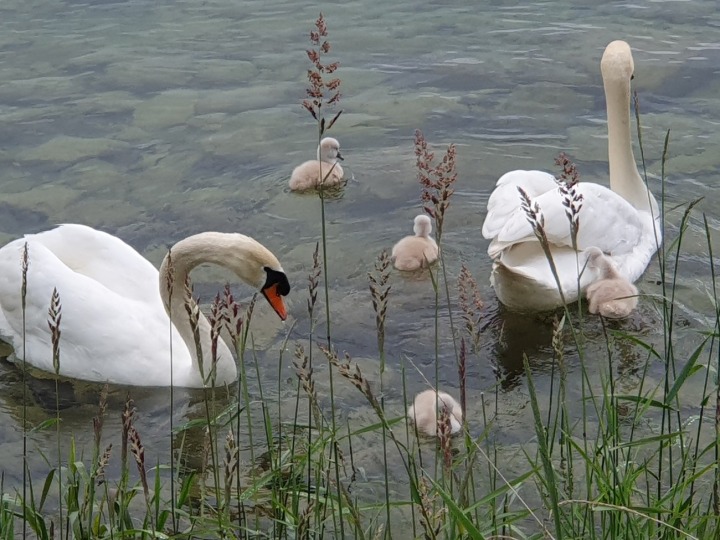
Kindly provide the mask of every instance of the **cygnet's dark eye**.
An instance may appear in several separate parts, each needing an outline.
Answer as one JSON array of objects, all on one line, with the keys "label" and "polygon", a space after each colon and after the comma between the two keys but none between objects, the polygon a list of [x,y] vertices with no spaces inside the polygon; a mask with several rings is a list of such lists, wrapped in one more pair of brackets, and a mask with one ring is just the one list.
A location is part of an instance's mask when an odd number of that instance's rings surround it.
[{"label": "cygnet's dark eye", "polygon": [[261,288],[264,290],[273,285],[277,285],[277,292],[282,296],[286,296],[290,291],[290,285],[287,277],[285,273],[268,267],[263,267],[267,275],[267,279],[265,285]]}]

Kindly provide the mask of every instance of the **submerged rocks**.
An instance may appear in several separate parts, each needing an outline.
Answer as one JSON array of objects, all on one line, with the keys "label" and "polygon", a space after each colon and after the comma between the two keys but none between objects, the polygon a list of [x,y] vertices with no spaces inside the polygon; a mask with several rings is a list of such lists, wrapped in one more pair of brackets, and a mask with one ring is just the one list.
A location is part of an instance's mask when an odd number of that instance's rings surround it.
[{"label": "submerged rocks", "polygon": [[131,147],[128,143],[109,138],[87,138],[65,135],[59,135],[40,145],[20,152],[18,158],[23,161],[51,161],[59,163],[74,163],[82,160],[104,156],[120,151],[126,150]]}]

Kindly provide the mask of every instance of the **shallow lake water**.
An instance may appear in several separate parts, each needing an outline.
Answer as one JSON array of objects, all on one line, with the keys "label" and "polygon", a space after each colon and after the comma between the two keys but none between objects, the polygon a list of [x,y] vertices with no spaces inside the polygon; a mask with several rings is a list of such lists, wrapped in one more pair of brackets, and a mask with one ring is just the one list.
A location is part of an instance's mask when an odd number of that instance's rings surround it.
[{"label": "shallow lake water", "polygon": [[[80,222],[117,235],[157,264],[173,241],[203,230],[238,231],[259,239],[279,257],[294,287],[289,298],[290,321],[282,325],[261,300],[252,327],[265,390],[274,396],[294,393],[293,343],[307,340],[306,287],[314,247],[321,235],[318,197],[291,193],[286,185],[293,166],[315,155],[316,126],[301,105],[306,85],[308,34],[321,8],[329,26],[332,58],[340,61],[342,115],[330,134],[340,139],[348,183],[341,196],[326,203],[332,328],[336,347],[358,359],[372,380],[378,369],[375,326],[366,277],[379,253],[410,232],[421,205],[413,152],[413,131],[420,128],[438,156],[450,142],[458,146],[458,178],[442,241],[452,286],[463,262],[478,280],[486,307],[481,354],[468,365],[469,418],[472,434],[481,434],[480,402],[496,385],[496,365],[502,377],[497,439],[510,448],[527,441],[531,417],[522,366],[523,352],[529,357],[540,393],[551,387],[551,353],[549,320],[511,315],[498,306],[489,283],[490,263],[480,231],[488,196],[500,174],[515,168],[554,170],[553,159],[561,150],[571,154],[586,181],[607,182],[607,154],[604,99],[599,63],[605,45],[615,39],[626,39],[633,49],[647,169],[652,190],[659,195],[663,139],[671,129],[665,188],[667,209],[704,197],[693,213],[680,262],[678,289],[680,357],[694,347],[714,310],[706,293],[711,277],[701,213],[706,211],[713,240],[717,240],[720,154],[716,132],[720,123],[720,15],[714,2],[687,1],[595,2],[488,2],[483,5],[363,0],[351,3],[192,1],[4,1],[0,7],[0,243],[65,222]],[[429,277],[394,274],[387,324],[388,406],[399,415],[404,408],[400,370],[404,367],[410,394],[434,378],[434,297]],[[6,486],[19,483],[22,459],[20,418],[23,395],[29,399],[28,418],[33,425],[54,416],[54,382],[34,378],[24,391],[17,368],[5,362],[0,363],[0,458]],[[88,449],[100,385],[64,383],[61,393],[63,434]],[[168,454],[169,391],[131,389],[148,454]],[[656,344],[662,341],[661,319],[651,300],[643,301],[636,315],[619,326]],[[455,394],[458,385],[447,311],[440,312],[440,385]],[[342,414],[359,422],[374,420],[360,395],[349,389],[338,394]],[[199,414],[199,393],[180,389],[174,395],[177,423]],[[646,359],[633,349],[620,347],[617,353],[626,368],[616,374],[629,392],[635,383],[634,368]],[[197,273],[197,289],[205,300],[221,288],[227,276],[210,269]],[[126,387],[113,392],[105,432],[117,436]],[[600,322],[588,320],[588,358],[603,357],[604,347]],[[660,293],[658,263],[653,263],[638,285],[644,294]],[[666,236],[675,237],[684,206],[668,212]],[[53,448],[53,431],[32,433],[33,448]],[[355,448],[370,474],[376,465],[376,448]],[[41,476],[48,467],[36,452],[30,466]],[[327,389],[327,369],[317,369],[319,393]],[[653,365],[648,378],[659,383],[663,367]],[[278,371],[279,352],[289,331],[288,347]],[[574,355],[569,356],[571,375],[579,369]]]}]

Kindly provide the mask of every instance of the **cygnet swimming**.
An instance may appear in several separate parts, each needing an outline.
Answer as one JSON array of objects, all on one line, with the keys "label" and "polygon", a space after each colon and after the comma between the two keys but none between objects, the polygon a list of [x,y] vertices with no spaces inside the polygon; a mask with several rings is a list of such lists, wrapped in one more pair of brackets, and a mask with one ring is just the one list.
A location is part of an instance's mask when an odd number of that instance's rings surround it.
[{"label": "cygnet swimming", "polygon": [[638,306],[638,290],[632,283],[620,274],[611,258],[607,256],[597,247],[592,247],[585,251],[588,253],[587,266],[599,273],[599,278],[589,285],[586,290],[589,312],[595,314],[599,314],[607,318],[625,318]]},{"label": "cygnet swimming", "polygon": [[417,394],[414,400],[414,404],[409,407],[407,414],[408,418],[415,423],[418,431],[430,436],[437,436],[438,420],[439,412],[443,406],[449,414],[452,434],[461,431],[463,414],[460,405],[453,397],[446,393],[441,391],[436,393],[434,389],[428,389]]},{"label": "cygnet swimming", "polygon": [[392,258],[394,265],[398,270],[413,271],[424,267],[436,261],[438,257],[438,246],[434,238],[430,236],[432,229],[432,223],[430,219],[427,215],[417,215],[414,220],[414,236],[407,236],[396,243],[392,250]]},{"label": "cygnet swimming", "polygon": [[320,173],[324,179],[323,186],[334,186],[339,184],[343,181],[344,172],[338,161],[344,159],[340,152],[340,145],[336,138],[327,137],[322,139],[318,148],[318,159],[307,161],[298,166],[293,171],[289,183],[291,190],[296,191],[303,191],[318,187],[320,180]]}]

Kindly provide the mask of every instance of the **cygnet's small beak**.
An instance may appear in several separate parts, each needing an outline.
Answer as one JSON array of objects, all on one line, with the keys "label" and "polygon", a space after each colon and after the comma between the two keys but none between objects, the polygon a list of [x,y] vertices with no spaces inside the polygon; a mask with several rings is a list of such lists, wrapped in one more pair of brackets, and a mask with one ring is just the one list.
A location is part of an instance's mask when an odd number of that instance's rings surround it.
[{"label": "cygnet's small beak", "polygon": [[276,283],[262,289],[262,292],[269,303],[274,310],[283,321],[287,319],[287,310],[283,299],[278,290],[278,284]]},{"label": "cygnet's small beak", "polygon": [[344,160],[344,158],[338,149],[337,155],[337,159],[342,160]]}]

